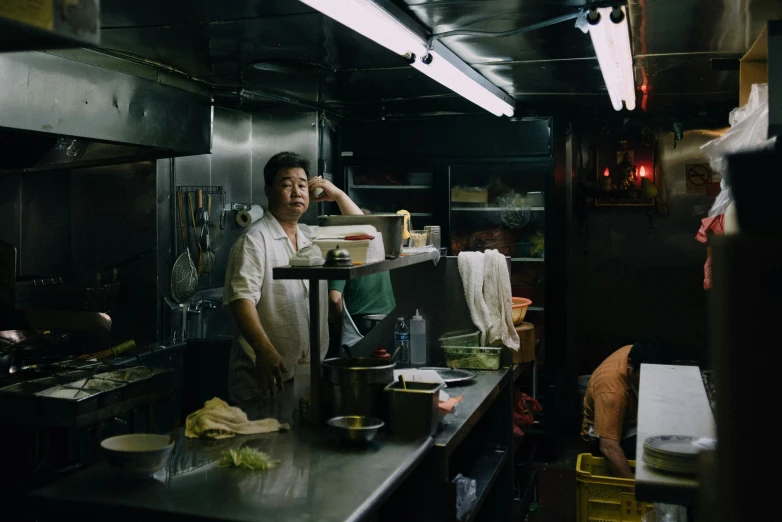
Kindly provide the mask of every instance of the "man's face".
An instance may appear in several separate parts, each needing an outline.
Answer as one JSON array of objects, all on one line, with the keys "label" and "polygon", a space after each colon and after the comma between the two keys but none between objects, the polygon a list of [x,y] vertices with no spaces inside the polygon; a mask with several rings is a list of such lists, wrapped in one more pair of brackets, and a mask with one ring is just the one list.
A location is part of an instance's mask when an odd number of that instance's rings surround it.
[{"label": "man's face", "polygon": [[273,214],[279,219],[293,221],[297,221],[306,211],[309,205],[309,197],[308,182],[306,172],[301,168],[287,168],[278,170],[272,186],[266,186],[265,190],[269,203],[269,207]]}]

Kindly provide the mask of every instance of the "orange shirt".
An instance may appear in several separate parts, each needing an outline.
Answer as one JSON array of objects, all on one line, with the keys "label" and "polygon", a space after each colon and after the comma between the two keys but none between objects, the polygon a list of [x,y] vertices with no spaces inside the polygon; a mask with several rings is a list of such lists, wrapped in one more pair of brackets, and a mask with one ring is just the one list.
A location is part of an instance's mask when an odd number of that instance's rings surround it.
[{"label": "orange shirt", "polygon": [[580,437],[586,441],[590,441],[589,428],[593,424],[595,436],[618,441],[622,441],[622,435],[625,429],[637,425],[638,399],[628,380],[628,356],[632,346],[628,345],[619,349],[611,355],[592,373],[584,399],[584,418]]}]

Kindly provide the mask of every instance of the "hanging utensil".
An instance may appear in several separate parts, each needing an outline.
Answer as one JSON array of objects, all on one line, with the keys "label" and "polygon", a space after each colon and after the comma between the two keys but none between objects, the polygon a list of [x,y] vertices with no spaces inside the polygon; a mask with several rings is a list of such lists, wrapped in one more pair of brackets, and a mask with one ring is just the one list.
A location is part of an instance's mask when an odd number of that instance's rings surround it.
[{"label": "hanging utensil", "polygon": [[197,289],[198,279],[198,271],[192,260],[187,243],[186,227],[184,219],[184,201],[182,192],[178,192],[177,195],[181,237],[182,241],[182,252],[177,259],[172,269],[170,284],[172,298],[179,303],[183,303],[190,299]]},{"label": "hanging utensil", "polygon": [[190,206],[190,214],[193,230],[195,241],[199,252],[198,257],[198,261],[197,265],[199,276],[202,272],[202,254],[201,247],[197,230],[196,225],[195,210],[194,212],[192,193],[188,193],[189,202]]},{"label": "hanging utensil", "polygon": [[[211,208],[212,200],[212,196],[208,195],[207,199],[208,225],[207,223],[208,231],[208,236],[210,243],[210,252],[218,252],[220,245],[220,240],[222,233],[222,225],[215,220]],[[220,219],[222,220],[223,216],[221,215]]]},{"label": "hanging utensil", "polygon": [[209,230],[209,216],[206,214],[206,220],[202,226],[201,235],[202,259],[202,265],[201,270],[202,274],[210,273],[213,267],[215,256],[211,249]]},{"label": "hanging utensil", "polygon": [[195,217],[195,221],[197,225],[202,226],[209,218],[207,210],[204,207],[203,190],[199,189],[197,192],[197,209]]}]

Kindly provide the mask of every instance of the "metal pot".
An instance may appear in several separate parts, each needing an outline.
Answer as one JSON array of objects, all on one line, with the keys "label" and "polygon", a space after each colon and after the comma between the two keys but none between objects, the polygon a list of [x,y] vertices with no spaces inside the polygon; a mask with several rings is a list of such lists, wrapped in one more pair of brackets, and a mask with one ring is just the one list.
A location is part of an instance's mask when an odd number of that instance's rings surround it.
[{"label": "metal pot", "polygon": [[325,360],[322,364],[323,380],[323,388],[325,399],[324,407],[328,413],[328,417],[345,416],[366,416],[387,420],[387,406],[383,391],[386,385],[394,380],[393,372],[395,364],[385,359],[354,357],[350,358],[334,358]]}]

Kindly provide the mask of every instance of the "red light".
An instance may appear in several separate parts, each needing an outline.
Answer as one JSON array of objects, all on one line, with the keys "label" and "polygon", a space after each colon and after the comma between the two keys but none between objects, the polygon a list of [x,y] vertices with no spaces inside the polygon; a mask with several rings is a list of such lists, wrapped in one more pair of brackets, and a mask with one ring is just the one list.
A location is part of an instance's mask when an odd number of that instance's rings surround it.
[{"label": "red light", "polygon": [[605,177],[609,177],[610,175],[609,170],[607,167],[604,171],[604,172],[603,176]]},{"label": "red light", "polygon": [[642,166],[640,168],[639,174],[641,178],[642,178],[646,177],[646,173],[645,168],[646,167]]}]

